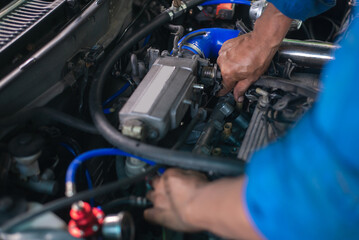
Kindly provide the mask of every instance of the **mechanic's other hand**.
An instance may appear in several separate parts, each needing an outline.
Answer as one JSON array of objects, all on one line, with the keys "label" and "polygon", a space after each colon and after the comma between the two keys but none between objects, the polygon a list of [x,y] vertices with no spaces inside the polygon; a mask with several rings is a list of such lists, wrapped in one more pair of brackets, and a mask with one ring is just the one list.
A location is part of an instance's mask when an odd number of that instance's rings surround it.
[{"label": "mechanic's other hand", "polygon": [[145,219],[150,221],[178,231],[191,232],[201,231],[203,229],[199,229],[189,223],[188,218],[190,214],[187,207],[199,189],[207,184],[207,178],[203,174],[196,172],[177,169],[169,169],[160,177],[153,180],[153,186],[154,190],[148,192],[147,197],[153,204],[153,208],[145,210],[144,215]]},{"label": "mechanic's other hand", "polygon": [[249,33],[227,41],[225,42],[219,52],[219,56],[217,62],[220,67],[223,80],[222,79],[223,89],[217,94],[220,96],[224,95],[234,88],[234,96],[237,101],[240,101],[240,97],[244,95],[245,92],[249,87],[253,83],[266,71],[277,49],[269,47],[261,38],[257,37],[252,33]]}]

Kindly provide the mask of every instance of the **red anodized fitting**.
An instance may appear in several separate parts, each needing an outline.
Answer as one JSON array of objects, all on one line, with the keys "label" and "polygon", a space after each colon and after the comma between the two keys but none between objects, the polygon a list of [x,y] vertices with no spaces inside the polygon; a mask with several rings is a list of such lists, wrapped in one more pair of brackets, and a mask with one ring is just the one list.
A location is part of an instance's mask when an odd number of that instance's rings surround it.
[{"label": "red anodized fitting", "polygon": [[97,233],[100,229],[102,225],[104,218],[104,213],[101,209],[97,208],[92,208],[89,203],[80,201],[77,203],[73,204],[70,211],[70,215],[71,219],[68,225],[68,230],[71,235],[77,238],[87,237],[92,236]]}]

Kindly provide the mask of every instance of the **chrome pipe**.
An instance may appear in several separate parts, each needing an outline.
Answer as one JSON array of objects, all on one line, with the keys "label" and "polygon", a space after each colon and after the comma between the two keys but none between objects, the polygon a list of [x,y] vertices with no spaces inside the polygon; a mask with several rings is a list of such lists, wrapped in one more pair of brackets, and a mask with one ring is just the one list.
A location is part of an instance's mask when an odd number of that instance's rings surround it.
[{"label": "chrome pipe", "polygon": [[288,39],[284,39],[278,51],[278,62],[287,62],[289,59],[294,63],[300,66],[307,67],[317,68],[321,68],[329,61],[334,60],[333,51],[338,48],[338,46],[330,43],[314,42],[305,41]]}]

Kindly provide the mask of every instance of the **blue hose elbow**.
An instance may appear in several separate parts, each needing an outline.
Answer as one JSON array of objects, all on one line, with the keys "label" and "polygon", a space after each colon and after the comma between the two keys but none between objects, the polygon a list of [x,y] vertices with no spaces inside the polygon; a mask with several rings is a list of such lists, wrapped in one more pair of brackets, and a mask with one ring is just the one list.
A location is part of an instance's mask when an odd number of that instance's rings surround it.
[{"label": "blue hose elbow", "polygon": [[[187,38],[188,40],[183,44],[182,49],[185,49],[195,54],[197,54],[204,58],[218,58],[218,53],[222,46],[224,42],[228,40],[236,37],[240,34],[239,30],[228,29],[218,28],[207,28],[205,29],[200,29],[192,32],[183,37],[179,42],[179,46],[183,40],[183,39]],[[198,32],[205,32],[205,34],[190,37],[190,35],[194,35]]]}]

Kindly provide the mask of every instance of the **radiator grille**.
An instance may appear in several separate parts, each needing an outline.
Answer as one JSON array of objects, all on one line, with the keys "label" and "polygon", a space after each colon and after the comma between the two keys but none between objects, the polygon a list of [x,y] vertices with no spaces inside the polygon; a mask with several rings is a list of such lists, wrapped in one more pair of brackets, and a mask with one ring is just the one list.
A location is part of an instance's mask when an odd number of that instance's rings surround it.
[{"label": "radiator grille", "polygon": [[22,35],[29,31],[33,27],[57,7],[65,1],[63,0],[48,1],[44,0],[19,0],[6,9],[0,13],[0,52]]}]

